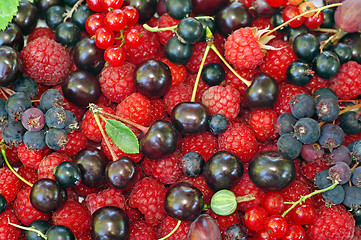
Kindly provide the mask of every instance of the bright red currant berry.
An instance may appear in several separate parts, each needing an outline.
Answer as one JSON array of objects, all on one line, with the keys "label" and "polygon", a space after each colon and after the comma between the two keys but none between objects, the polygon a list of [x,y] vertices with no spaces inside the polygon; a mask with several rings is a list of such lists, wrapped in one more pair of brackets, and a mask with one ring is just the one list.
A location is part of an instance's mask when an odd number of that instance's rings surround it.
[{"label": "bright red currant berry", "polygon": [[305,26],[311,29],[318,27],[323,23],[324,19],[324,15],[322,11],[318,13],[320,14],[315,14],[311,17],[306,17],[304,23]]},{"label": "bright red currant berry", "polygon": [[308,204],[305,203],[305,204],[300,205],[293,209],[290,214],[294,222],[295,222],[301,225],[305,225],[310,224],[314,221],[316,212],[315,213],[315,209],[312,205]]},{"label": "bright red currant berry", "polygon": [[124,34],[125,38],[125,40],[126,44],[130,46],[132,48],[136,48],[140,46],[143,43],[144,39],[144,33],[139,31],[140,30],[136,29],[132,28],[134,29],[127,29]]},{"label": "bright red currant berry", "polygon": [[111,46],[106,49],[104,53],[104,58],[110,65],[114,67],[118,67],[122,65],[124,63],[126,56],[125,50],[120,46]]},{"label": "bright red currant berry", "polygon": [[286,233],[282,238],[282,240],[301,240],[305,239],[305,232],[304,228],[300,225],[296,223],[289,223],[287,229]]},{"label": "bright red currant berry", "polygon": [[127,26],[129,27],[134,26],[137,22],[139,18],[139,13],[137,9],[135,7],[131,6],[124,6],[121,10],[124,12],[127,18]]},{"label": "bright red currant berry", "polygon": [[103,49],[105,49],[113,45],[115,40],[114,32],[104,27],[97,30],[95,36],[96,34],[96,40],[95,42],[98,48]]},{"label": "bright red currant berry", "polygon": [[97,30],[103,27],[105,27],[105,18],[102,14],[98,13],[96,13],[91,15],[87,18],[85,26],[86,30],[90,36],[93,36]]},{"label": "bright red currant berry", "polygon": [[303,0],[288,0],[288,3],[292,5],[297,6],[301,3],[302,3]]},{"label": "bright red currant berry", "polygon": [[115,10],[108,12],[105,17],[105,23],[107,28],[113,31],[119,31],[123,29],[127,24],[127,18],[123,11],[119,9],[115,9]]},{"label": "bright red currant berry", "polygon": [[287,4],[287,0],[266,0],[266,1],[270,6],[275,7],[279,7],[285,4],[286,2]]},{"label": "bright red currant berry", "polygon": [[100,12],[105,11],[105,10],[101,2],[101,0],[86,0],[86,2],[89,8],[90,9],[95,12]]},{"label": "bright red currant berry", "polygon": [[285,218],[280,215],[273,215],[269,217],[268,217],[265,222],[265,226],[264,228],[269,234],[271,236],[275,238],[280,238],[284,236],[287,230],[287,222]]},{"label": "bright red currant berry", "polygon": [[100,0],[104,8],[105,9],[109,11],[112,10],[116,9],[120,9],[121,8],[123,4],[123,0]]},{"label": "bright red currant berry", "polygon": [[246,211],[244,217],[244,224],[250,229],[256,231],[262,230],[264,227],[265,220],[267,219],[268,215],[267,211],[262,207],[260,206],[250,206]]},{"label": "bright red currant berry", "polygon": [[289,25],[290,27],[294,28],[298,27],[302,25],[304,21],[304,17],[302,16],[298,17],[297,16],[300,14],[297,6],[289,5],[284,10],[282,15],[285,22],[295,17],[297,18],[290,22]]},{"label": "bright red currant berry", "polygon": [[267,193],[266,193],[262,200],[261,205],[262,207],[266,209],[269,215],[279,215],[283,213],[284,209],[284,199],[282,194],[278,192],[269,192]]}]

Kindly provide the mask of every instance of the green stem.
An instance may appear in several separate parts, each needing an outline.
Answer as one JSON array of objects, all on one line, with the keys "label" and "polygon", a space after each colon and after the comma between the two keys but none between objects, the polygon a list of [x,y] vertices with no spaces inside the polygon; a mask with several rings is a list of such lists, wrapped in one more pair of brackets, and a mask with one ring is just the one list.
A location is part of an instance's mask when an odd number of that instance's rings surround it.
[{"label": "green stem", "polygon": [[115,161],[118,159],[118,158],[108,139],[106,134],[100,122],[98,113],[93,113],[93,115],[100,131],[111,154],[114,162]]},{"label": "green stem", "polygon": [[178,222],[174,229],[168,234],[165,236],[157,240],[164,240],[171,236],[171,235],[177,231],[181,223],[181,222],[179,219]]},{"label": "green stem", "polygon": [[159,28],[158,26],[154,27],[152,27],[146,24],[143,24],[144,29],[146,29],[148,31],[153,32],[168,31],[175,31],[175,30],[177,27],[177,25],[172,26],[163,28]]},{"label": "green stem", "polygon": [[11,223],[9,217],[8,219],[8,224],[17,228],[28,231],[32,231],[38,234],[38,236],[40,236],[46,240],[47,238],[47,236],[45,235],[40,231],[36,229],[34,228],[36,227],[25,227],[17,224]]},{"label": "green stem", "polygon": [[356,110],[360,108],[361,108],[361,103],[357,104],[344,108],[342,111],[339,112],[339,116],[347,112],[352,110]]},{"label": "green stem", "polygon": [[198,71],[194,85],[191,100],[191,102],[194,102],[195,100],[197,89],[201,75],[204,65],[206,59],[210,49],[211,48],[210,45],[207,44],[201,63],[201,64]]},{"label": "green stem", "polygon": [[25,179],[16,172],[12,167],[8,161],[6,155],[6,151],[3,147],[1,150],[1,152],[5,162],[8,167],[13,173],[15,175],[21,180],[28,185],[28,186],[33,187],[33,184],[32,184]]},{"label": "green stem", "polygon": [[285,211],[282,215],[283,217],[299,204],[300,204],[306,200],[307,199],[317,194],[331,190],[336,187],[339,183],[337,181],[330,186],[326,188],[315,191],[305,196],[301,196],[299,200],[295,202],[283,202],[286,204],[292,204],[292,206]]}]

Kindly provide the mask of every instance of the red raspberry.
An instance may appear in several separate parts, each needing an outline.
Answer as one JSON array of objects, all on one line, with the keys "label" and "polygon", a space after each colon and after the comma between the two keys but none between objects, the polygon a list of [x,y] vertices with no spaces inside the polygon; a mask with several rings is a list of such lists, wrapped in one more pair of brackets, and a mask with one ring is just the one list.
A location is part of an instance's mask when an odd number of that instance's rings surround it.
[{"label": "red raspberry", "polygon": [[350,61],[341,65],[341,67],[337,75],[330,79],[330,89],[334,91],[340,99],[348,100],[349,99],[355,99],[361,92],[361,65],[354,61]]},{"label": "red raspberry", "polygon": [[146,30],[139,24],[137,24],[133,26],[129,29],[136,29],[144,34],[144,40],[140,46],[136,48],[128,46],[127,44],[123,45],[124,49],[126,52],[126,59],[130,62],[136,64],[138,64],[145,60],[152,59],[156,57],[159,51],[160,47],[160,45],[157,38],[157,34]]},{"label": "red raspberry", "polygon": [[241,222],[240,215],[239,217],[238,211],[236,211],[231,214],[226,216],[222,216],[217,214],[210,210],[210,214],[209,214],[217,223],[219,227],[223,237],[224,237],[224,233],[227,229],[230,226],[234,224],[240,224]]},{"label": "red raspberry", "polygon": [[206,182],[206,181],[203,174],[201,174],[201,175],[195,178],[184,175],[180,178],[178,182],[186,182],[191,184],[198,188],[202,193],[203,194],[204,202],[205,204],[209,204],[214,193],[214,192],[209,186]]},{"label": "red raspberry", "polygon": [[255,35],[254,29],[248,27],[244,27],[246,28],[241,28],[235,31],[230,35],[229,35],[225,44],[225,57],[228,61],[230,63],[234,65],[238,68],[254,69],[261,64],[265,54],[259,46],[258,39]]},{"label": "red raspberry", "polygon": [[202,98],[202,102],[210,111],[212,115],[218,114],[222,114],[226,116],[230,121],[236,118],[240,110],[240,93],[236,89],[231,86],[225,86],[227,87],[219,86],[213,86],[204,92]]},{"label": "red raspberry", "polygon": [[128,203],[129,196],[126,201],[125,207],[124,211],[125,211],[129,218],[130,222],[135,221],[140,221],[144,220],[144,216],[139,210],[135,208],[131,208]]},{"label": "red raspberry", "polygon": [[135,222],[131,222],[129,228],[129,239],[136,240],[158,240],[156,232],[153,227],[146,222],[144,221],[133,221]]},{"label": "red raspberry", "polygon": [[68,200],[63,207],[59,210],[53,213],[52,218],[54,225],[63,225],[69,228],[73,232],[76,237],[77,238],[88,231],[89,231],[90,227],[90,214],[86,207],[82,204],[76,201],[70,201]]},{"label": "red raspberry", "polygon": [[[266,29],[271,30],[274,28],[271,22],[271,17],[258,17],[252,21],[251,27],[255,27],[259,30],[262,29]],[[278,31],[276,31],[271,34],[272,35],[276,37],[271,40],[271,42],[272,42],[279,39],[283,39],[283,35],[282,32]]]},{"label": "red raspberry", "polygon": [[46,221],[50,218],[50,214],[43,213],[36,210],[32,205],[30,201],[30,196],[31,188],[27,186],[23,188],[18,192],[17,197],[14,202],[14,212],[21,223],[25,225],[29,225],[32,222],[36,220],[46,220]]},{"label": "red raspberry", "polygon": [[[99,142],[102,141],[102,136],[98,126],[93,115],[91,111],[88,110],[85,114],[81,126],[81,130],[83,134],[84,135],[89,139],[93,141]],[[98,106],[101,107],[103,111],[108,113],[115,114],[115,111],[111,108],[100,105]],[[104,130],[105,124],[104,120],[100,117],[100,122]],[[110,117],[104,116],[105,118],[109,118]]]},{"label": "red raspberry", "polygon": [[24,63],[24,70],[25,74],[35,79],[39,83],[41,83],[52,86],[62,82],[64,76],[69,73],[70,65],[71,61],[69,52],[65,48],[65,47],[53,40],[46,38],[38,38],[26,45],[21,53]]},{"label": "red raspberry", "polygon": [[303,93],[308,93],[308,92],[304,87],[298,86],[291,84],[281,84],[279,87],[279,92],[278,97],[273,107],[273,109],[278,113],[276,114],[281,115],[283,113],[287,112],[291,113],[289,102],[292,96],[294,96]]},{"label": "red raspberry", "polygon": [[110,188],[97,193],[97,194],[93,193],[88,195],[85,200],[88,211],[89,210],[90,214],[92,214],[98,209],[102,207],[109,206],[115,206],[120,208],[124,210],[125,208],[125,199],[123,195],[121,190]]},{"label": "red raspberry", "polygon": [[[243,80],[240,79],[229,70],[226,70],[225,83],[225,85],[229,85],[233,87],[239,91],[241,95],[241,98],[242,100],[243,99],[243,95],[246,89],[248,88],[246,84],[241,81]],[[260,72],[260,69],[258,68],[254,68],[256,69],[235,69],[236,72],[242,77],[248,80],[251,80],[254,74]],[[242,103],[242,101],[241,99],[241,103]]]},{"label": "red raspberry", "polygon": [[[164,13],[163,15],[159,17],[157,25],[158,25],[158,28],[163,28],[177,25],[178,24],[180,20],[175,19],[171,17],[168,13]],[[157,32],[157,36],[159,43],[165,46],[168,40],[175,35],[175,31],[171,31],[170,30],[166,31],[161,31]]]},{"label": "red raspberry", "polygon": [[316,211],[316,217],[313,223],[308,226],[306,233],[308,238],[312,240],[332,240],[336,239],[341,240],[351,239],[353,235],[355,226],[355,221],[352,215],[347,211],[343,208],[337,206],[333,206],[327,207],[325,206]]},{"label": "red raspberry", "polygon": [[47,155],[51,153],[51,150],[47,147],[37,151],[27,149],[24,143],[23,143],[18,146],[18,150],[17,154],[20,160],[23,164],[25,166],[30,168],[37,169],[39,165],[41,160]]},{"label": "red raspberry", "polygon": [[[20,159],[18,157],[18,147],[11,147],[6,149],[6,155],[10,165],[13,167],[18,167],[22,165],[22,163]],[[2,137],[1,138],[2,140]]]},{"label": "red raspberry", "polygon": [[17,194],[22,186],[22,184],[21,180],[12,173],[11,170],[5,167],[1,167],[3,168],[0,168],[0,194],[4,196],[8,204],[13,201],[16,197]]},{"label": "red raspberry", "polygon": [[167,116],[166,107],[164,102],[163,99],[159,98],[155,98],[157,99],[150,99],[151,107],[151,114],[152,122],[157,121],[155,120],[163,119]]},{"label": "red raspberry", "polygon": [[19,228],[12,226],[9,223],[8,225],[9,220],[11,223],[19,225],[19,223],[16,217],[13,212],[9,210],[4,210],[6,211],[1,214],[0,215],[0,239],[9,240],[18,240],[21,234],[21,230]]},{"label": "red raspberry", "polygon": [[55,178],[53,174],[54,168],[60,164],[62,162],[67,161],[72,162],[72,159],[65,155],[65,154],[53,152],[53,153],[50,154],[44,157],[41,161],[38,168],[38,179],[46,178],[50,179],[55,180]]},{"label": "red raspberry", "polygon": [[86,148],[88,141],[86,137],[80,132],[72,132],[74,133],[69,133],[67,134],[68,138],[68,142],[67,143],[62,149],[58,150],[57,151],[57,152],[65,154],[71,157],[75,157],[76,154],[81,150],[85,148]]},{"label": "red raspberry", "polygon": [[256,139],[255,135],[252,129],[246,125],[240,123],[236,123],[228,126],[227,130],[223,133],[218,136],[219,149],[232,152],[240,158],[242,162],[249,162],[258,149],[258,143]]},{"label": "red raspberry", "polygon": [[55,40],[55,33],[50,29],[46,27],[39,27],[37,28],[29,34],[27,41],[27,45],[28,44],[32,41],[38,38],[43,37],[48,38],[52,40]]},{"label": "red raspberry", "polygon": [[255,199],[250,201],[238,203],[238,209],[244,212],[246,211],[248,207],[252,206],[256,206],[260,205],[264,195],[265,195],[265,191],[264,191],[256,186],[251,180],[248,174],[248,171],[246,170],[241,179],[231,190],[237,197],[240,197],[245,196],[251,194],[255,197]]},{"label": "red raspberry", "polygon": [[103,69],[99,76],[99,83],[100,83],[103,95],[109,99],[114,102],[120,103],[124,99],[131,94],[136,91],[133,81],[133,72],[135,68],[134,64],[128,62],[124,62],[121,66],[117,67],[108,66],[103,68]]},{"label": "red raspberry", "polygon": [[250,126],[253,130],[258,141],[263,142],[275,139],[278,135],[278,134],[274,126],[277,121],[278,117],[277,113],[274,110],[270,109],[257,109],[252,112],[249,120],[249,124]]},{"label": "red raspberry", "polygon": [[327,162],[321,159],[319,159],[315,161],[310,163],[304,163],[302,167],[301,168],[302,175],[306,177],[309,180],[313,182],[315,181],[315,177],[320,171],[324,170],[329,169],[330,166],[327,163]]},{"label": "red raspberry", "polygon": [[152,226],[158,225],[166,216],[164,208],[164,200],[166,192],[166,188],[156,180],[148,177],[146,177],[136,183],[136,184],[130,195],[129,202],[130,207],[137,208],[144,214],[146,222]]},{"label": "red raspberry", "polygon": [[314,93],[316,91],[321,88],[328,88],[330,83],[328,79],[323,79],[319,77],[316,75],[314,75],[310,82],[309,82],[304,86],[310,93]]},{"label": "red raspberry", "polygon": [[360,132],[353,134],[345,134],[345,136],[344,140],[342,144],[346,146],[348,146],[351,142],[361,139],[361,130]]},{"label": "red raspberry", "polygon": [[143,95],[139,93],[133,93],[122,101],[122,102],[117,105],[116,111],[116,115],[120,117],[124,118],[141,125],[146,126],[150,124],[151,120],[151,103],[149,99]]},{"label": "red raspberry", "polygon": [[[205,42],[198,42],[194,44],[193,45],[193,52],[191,57],[189,60],[185,65],[185,66],[189,72],[193,73],[197,73],[199,69],[206,47],[207,43]],[[205,61],[204,65],[206,65],[210,63],[216,63],[220,64],[222,63],[218,56],[216,55],[214,51],[210,50],[212,51],[209,51]],[[220,47],[219,47],[215,44],[218,50],[220,51]]]},{"label": "red raspberry", "polygon": [[210,157],[215,153],[218,151],[218,141],[216,137],[211,133],[207,131],[203,132],[196,135],[192,135],[186,136],[182,139],[181,146],[182,155],[184,155],[189,152],[196,152],[200,154],[201,154],[205,161],[206,163]]},{"label": "red raspberry", "polygon": [[85,198],[88,195],[93,193],[97,193],[103,189],[103,186],[95,188],[91,188],[86,186],[81,183],[78,185],[76,185],[72,188],[75,192],[77,194],[80,196]]},{"label": "red raspberry", "polygon": [[192,92],[192,88],[187,85],[183,84],[178,84],[180,85],[172,86],[170,89],[165,95],[163,99],[164,99],[165,106],[166,104],[168,114],[171,114],[173,108],[179,103],[184,102],[188,102],[191,100]]},{"label": "red raspberry", "polygon": [[270,45],[279,50],[269,50],[263,60],[263,62],[260,66],[261,71],[265,72],[274,78],[278,82],[283,82],[286,78],[286,72],[288,67],[291,63],[297,59],[297,57],[293,50],[292,44],[281,40],[276,40]]},{"label": "red raspberry", "polygon": [[[164,237],[172,231],[176,226],[178,222],[179,221],[175,219],[170,217],[171,216],[167,216],[162,222],[160,225],[158,237],[160,238]],[[169,240],[173,240],[188,239],[187,237],[189,230],[189,226],[190,228],[191,221],[182,221],[179,227],[172,235],[167,238]]]},{"label": "red raspberry", "polygon": [[160,61],[164,62],[170,69],[171,70],[172,80],[172,86],[180,84],[186,79],[187,75],[187,70],[184,65],[178,65],[173,63],[169,60],[166,58],[162,58]]},{"label": "red raspberry", "polygon": [[[301,181],[296,179],[287,187],[281,191],[282,195],[283,195],[286,202],[291,202],[298,201],[302,195],[303,196],[307,195],[310,193],[310,189],[308,188],[306,184]],[[313,203],[312,198],[309,198],[305,200],[305,204],[306,203],[313,205]]]},{"label": "red raspberry", "polygon": [[181,175],[182,173],[180,167],[180,162],[181,156],[179,152],[176,152],[169,156],[169,157],[158,160],[153,160],[146,158],[142,161],[142,168],[145,174],[146,174],[152,177],[160,182],[164,184],[172,184],[176,182]]},{"label": "red raspberry", "polygon": [[361,240],[361,227],[359,226],[355,226],[353,237],[351,240]]},{"label": "red raspberry", "polygon": [[[201,102],[202,100],[202,96],[205,91],[211,87],[205,83],[202,79],[203,78],[200,78],[198,84],[197,88],[195,101],[197,102]],[[195,83],[196,77],[198,75],[194,74],[188,74],[186,79],[185,79],[184,83],[190,87],[190,89],[193,89]]]},{"label": "red raspberry", "polygon": [[[29,168],[23,165],[19,167],[17,173],[26,180],[32,184],[34,184],[38,179],[37,173],[37,169]],[[26,183],[22,182],[22,184],[24,187]]]}]

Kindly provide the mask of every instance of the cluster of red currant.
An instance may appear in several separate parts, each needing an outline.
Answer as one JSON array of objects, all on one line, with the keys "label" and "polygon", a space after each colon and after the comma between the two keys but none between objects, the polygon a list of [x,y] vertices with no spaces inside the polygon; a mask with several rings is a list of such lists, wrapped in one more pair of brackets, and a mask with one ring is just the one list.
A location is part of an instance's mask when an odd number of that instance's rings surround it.
[{"label": "cluster of red currant", "polygon": [[137,9],[131,6],[126,6],[122,7],[123,3],[123,0],[92,0],[87,2],[90,9],[97,12],[88,17],[86,24],[86,30],[89,34],[91,36],[95,38],[95,42],[98,48],[105,49],[104,58],[111,66],[119,66],[124,63],[126,55],[125,51],[122,46],[125,44],[135,48],[139,46],[144,41],[143,33],[138,30],[131,27],[137,23],[139,16]]}]

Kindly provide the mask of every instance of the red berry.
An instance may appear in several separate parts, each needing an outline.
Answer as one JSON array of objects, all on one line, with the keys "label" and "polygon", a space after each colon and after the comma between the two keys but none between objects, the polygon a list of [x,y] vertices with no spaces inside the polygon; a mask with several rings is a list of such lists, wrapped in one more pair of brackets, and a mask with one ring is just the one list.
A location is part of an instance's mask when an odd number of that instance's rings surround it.
[{"label": "red berry", "polygon": [[94,11],[96,12],[100,12],[105,11],[105,10],[101,2],[103,1],[100,0],[86,0],[86,2],[89,8]]},{"label": "red berry", "polygon": [[[284,10],[282,15],[285,22],[299,15],[300,14],[298,6],[288,5]],[[298,17],[289,23],[289,26],[293,28],[295,28],[301,26],[303,23],[305,18],[303,16],[299,16],[301,17]]]},{"label": "red berry", "polygon": [[305,203],[305,204],[300,205],[293,209],[292,209],[290,213],[293,221],[301,225],[305,225],[310,224],[314,221],[316,213],[316,211],[314,207],[312,205],[308,204]]},{"label": "red berry", "polygon": [[269,233],[271,237],[278,238],[279,238],[285,235],[287,230],[287,222],[285,218],[279,215],[273,215],[269,217],[268,217],[265,222],[265,230]]},{"label": "red berry", "polygon": [[322,11],[317,14],[314,14],[314,15],[310,17],[306,17],[304,23],[305,26],[311,29],[318,27],[323,23],[324,19],[324,15]]},{"label": "red berry", "polygon": [[282,237],[282,240],[302,240],[306,238],[305,230],[301,225],[294,223],[290,222],[292,223],[288,223],[286,234]]},{"label": "red berry", "polygon": [[266,0],[266,1],[270,6],[275,7],[279,7],[287,3],[287,0]]},{"label": "red berry", "polygon": [[113,32],[107,28],[103,27],[97,30],[95,34],[96,36],[95,42],[97,47],[101,49],[105,49],[113,45],[115,40],[115,37]]},{"label": "red berry", "polygon": [[123,0],[100,0],[101,3],[104,9],[109,11],[113,9],[119,9],[121,8],[123,4]]},{"label": "red berry", "polygon": [[119,9],[115,9],[115,10],[108,12],[105,17],[105,24],[108,29],[112,31],[119,31],[123,29],[127,24],[127,18],[123,11]]},{"label": "red berry", "polygon": [[125,61],[126,57],[126,54],[122,46],[113,46],[107,48],[104,53],[104,60],[108,62],[113,67],[118,67],[122,65]]},{"label": "red berry", "polygon": [[270,192],[266,193],[262,200],[261,205],[262,207],[266,209],[269,215],[281,215],[283,212],[285,207],[284,203],[284,199],[281,193],[277,192]]},{"label": "red berry", "polygon": [[244,216],[244,224],[250,229],[256,231],[262,230],[264,228],[265,220],[266,220],[268,216],[268,212],[263,207],[259,206],[252,206],[247,209]]},{"label": "red berry", "polygon": [[103,15],[99,13],[96,13],[91,15],[87,18],[85,26],[86,30],[90,36],[91,36],[95,35],[96,31],[101,28],[105,27],[105,19],[104,15]]},{"label": "red berry", "polygon": [[121,10],[123,11],[126,17],[127,27],[130,27],[136,24],[139,18],[139,13],[137,9],[135,7],[131,6],[123,6]]},{"label": "red berry", "polygon": [[138,29],[132,28],[130,29],[126,29],[124,32],[124,36],[126,44],[130,47],[135,48],[139,47],[143,42],[145,37],[144,36],[144,32],[140,32]]}]

